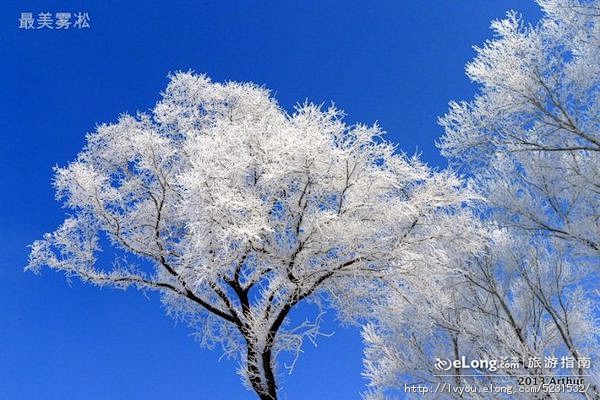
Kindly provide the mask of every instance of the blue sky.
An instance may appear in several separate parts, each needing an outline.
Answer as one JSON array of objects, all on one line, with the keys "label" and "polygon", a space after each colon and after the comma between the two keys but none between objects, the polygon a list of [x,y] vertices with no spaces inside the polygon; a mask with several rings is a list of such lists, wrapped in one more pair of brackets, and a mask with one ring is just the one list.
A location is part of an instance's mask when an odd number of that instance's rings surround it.
[{"label": "blue sky", "polygon": [[[214,80],[254,81],[273,90],[281,105],[289,110],[298,101],[333,102],[347,112],[349,121],[379,122],[401,149],[411,154],[418,150],[430,165],[445,166],[433,142],[442,132],[435,119],[445,112],[449,99],[472,98],[475,88],[464,75],[464,64],[475,55],[471,46],[490,38],[489,21],[503,16],[508,9],[519,9],[530,22],[540,17],[535,3],[524,0],[399,1],[364,2],[352,1],[115,1],[25,1],[0,3],[0,247],[0,399],[254,399],[254,395],[241,386],[233,361],[219,360],[220,352],[201,349],[190,336],[191,330],[164,315],[157,296],[89,287],[75,281],[69,286],[62,275],[46,271],[40,276],[22,272],[28,256],[27,245],[62,222],[65,210],[55,200],[51,185],[52,167],[72,160],[84,143],[84,135],[98,123],[115,121],[120,113],[149,109],[167,84],[167,72],[188,69],[209,74]],[[366,382],[360,377],[362,349],[358,330],[338,327],[330,314],[326,328],[336,334],[320,340],[317,348],[307,346],[293,374],[283,376],[281,399],[357,399]],[[61,31],[17,29],[21,12],[87,12],[90,17],[90,29]]]}]

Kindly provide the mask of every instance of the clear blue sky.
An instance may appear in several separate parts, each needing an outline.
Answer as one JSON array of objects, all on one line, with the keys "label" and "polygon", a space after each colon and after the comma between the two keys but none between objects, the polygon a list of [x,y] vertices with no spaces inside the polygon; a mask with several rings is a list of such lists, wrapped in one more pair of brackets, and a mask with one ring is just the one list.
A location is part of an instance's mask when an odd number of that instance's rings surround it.
[{"label": "clear blue sky", "polygon": [[[98,123],[114,121],[120,113],[149,109],[167,84],[167,72],[190,69],[208,74],[215,80],[250,80],[271,88],[282,105],[289,110],[297,101],[334,102],[348,113],[348,121],[379,122],[406,153],[422,152],[422,158],[432,165],[445,166],[433,142],[442,132],[435,119],[445,112],[449,99],[471,98],[475,90],[464,75],[464,65],[474,54],[471,46],[490,38],[489,21],[503,16],[508,9],[519,9],[530,22],[540,17],[536,4],[527,0],[347,1],[123,1],[5,0],[0,2],[0,371],[0,399],[254,399],[254,395],[241,386],[233,361],[218,361],[220,352],[201,349],[190,336],[191,330],[165,316],[157,297],[85,286],[76,281],[69,287],[63,276],[46,271],[40,276],[22,272],[28,256],[27,245],[62,222],[65,210],[55,201],[51,185],[52,167],[72,160],[84,143],[84,135]],[[308,345],[292,376],[283,376],[282,399],[358,399],[365,382],[361,377],[361,343],[357,329],[335,327],[332,314],[327,324],[336,335],[321,340],[317,348]],[[59,31],[17,29],[21,12],[47,12],[89,12],[91,29]]]}]

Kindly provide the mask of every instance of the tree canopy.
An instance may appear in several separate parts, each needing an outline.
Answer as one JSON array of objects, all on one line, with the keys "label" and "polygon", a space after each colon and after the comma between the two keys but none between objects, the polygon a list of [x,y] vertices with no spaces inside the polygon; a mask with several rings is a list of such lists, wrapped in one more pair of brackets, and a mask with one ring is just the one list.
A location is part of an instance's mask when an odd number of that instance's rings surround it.
[{"label": "tree canopy", "polygon": [[[600,392],[597,368],[588,362],[598,356],[600,329],[598,322],[598,267],[600,263],[600,52],[600,1],[539,0],[544,16],[536,26],[526,25],[516,12],[509,12],[506,18],[492,23],[495,38],[476,48],[477,56],[466,67],[467,76],[478,85],[478,94],[471,101],[451,102],[449,112],[439,120],[446,131],[438,145],[455,168],[468,175],[472,186],[486,201],[479,213],[487,229],[485,251],[471,259],[467,259],[442,283],[441,288],[449,294],[449,302],[427,297],[407,308],[402,298],[393,298],[376,310],[377,321],[364,329],[366,373],[374,390],[369,396],[379,398],[412,379],[425,382],[460,385],[487,382],[516,384],[517,375],[549,379],[564,373],[583,378],[589,387],[586,393],[548,393],[551,398],[597,398]],[[475,371],[483,376],[469,376],[469,372],[453,368],[444,376],[431,360],[454,360],[464,356],[471,359],[490,359],[514,361],[517,366],[501,368],[491,374]],[[413,308],[424,310],[420,322],[410,317]],[[530,393],[515,393],[511,398],[538,398]],[[554,358],[571,361],[555,365],[544,361]],[[498,398],[497,393],[489,392],[476,398]],[[462,398],[462,393],[445,393],[446,398]]]}]

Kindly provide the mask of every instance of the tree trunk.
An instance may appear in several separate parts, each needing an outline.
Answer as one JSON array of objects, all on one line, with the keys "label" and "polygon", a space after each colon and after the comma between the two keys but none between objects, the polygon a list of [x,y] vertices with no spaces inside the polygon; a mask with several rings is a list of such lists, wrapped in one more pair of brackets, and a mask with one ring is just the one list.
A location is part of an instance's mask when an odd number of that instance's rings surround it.
[{"label": "tree trunk", "polygon": [[[272,369],[272,354],[270,350],[266,350],[260,353],[256,350],[254,346],[249,345],[247,349],[247,365],[249,380],[253,388],[260,400],[277,400],[277,388],[274,373]],[[263,383],[263,377],[267,381]],[[259,359],[263,362],[259,363]]]}]

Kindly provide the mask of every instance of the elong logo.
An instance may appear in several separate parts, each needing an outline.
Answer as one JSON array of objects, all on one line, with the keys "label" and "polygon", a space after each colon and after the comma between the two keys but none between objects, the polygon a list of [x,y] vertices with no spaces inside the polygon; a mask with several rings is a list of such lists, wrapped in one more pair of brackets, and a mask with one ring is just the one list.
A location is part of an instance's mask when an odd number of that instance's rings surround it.
[{"label": "elong logo", "polygon": [[436,357],[435,363],[434,365],[435,369],[442,371],[447,371],[452,368],[457,369],[467,369],[486,370],[492,372],[497,371],[498,360],[492,359],[491,360],[485,359],[475,359],[467,361],[466,357],[464,355],[459,359],[452,360],[441,358]]}]

